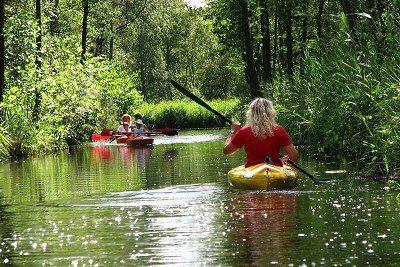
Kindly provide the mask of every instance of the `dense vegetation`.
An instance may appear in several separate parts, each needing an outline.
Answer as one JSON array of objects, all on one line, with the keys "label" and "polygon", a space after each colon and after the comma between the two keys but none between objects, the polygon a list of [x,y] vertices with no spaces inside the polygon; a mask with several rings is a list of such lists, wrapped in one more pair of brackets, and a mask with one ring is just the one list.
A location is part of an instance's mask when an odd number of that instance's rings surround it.
[{"label": "dense vegetation", "polygon": [[[142,106],[136,111],[144,115],[145,123],[151,128],[161,128],[165,127],[176,128],[205,128],[224,127],[225,123],[217,118],[215,115],[202,107],[191,102],[185,101],[162,101],[162,102],[151,104],[147,103]],[[237,99],[230,99],[228,100],[212,100],[207,103],[227,117],[238,120],[243,118],[237,115],[241,114],[244,108]]]},{"label": "dense vegetation", "polygon": [[245,104],[253,97],[262,96],[275,100],[279,113],[279,122],[288,129],[296,144],[306,145],[321,153],[350,155],[367,163],[371,170],[389,175],[398,172],[398,159],[400,155],[400,32],[400,5],[398,1],[300,0],[209,0],[207,6],[199,9],[190,8],[181,0],[110,0],[104,1],[82,0],[37,0],[5,1],[0,1],[0,92],[1,112],[0,153],[7,157],[46,151],[52,151],[85,141],[90,133],[105,127],[115,127],[121,114],[141,110],[152,126],[161,126],[166,119],[172,126],[185,127],[215,125],[210,114],[178,101],[182,96],[170,87],[169,79],[174,78],[205,99],[227,99],[212,104],[230,116],[235,112],[243,114]]}]

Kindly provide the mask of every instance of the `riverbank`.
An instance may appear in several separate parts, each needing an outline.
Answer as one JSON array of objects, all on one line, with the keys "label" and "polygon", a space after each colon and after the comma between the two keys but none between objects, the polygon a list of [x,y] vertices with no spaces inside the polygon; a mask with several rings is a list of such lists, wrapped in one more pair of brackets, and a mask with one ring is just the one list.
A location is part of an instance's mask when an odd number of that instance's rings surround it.
[{"label": "riverbank", "polygon": [[[376,114],[373,118],[365,119],[366,114],[352,114],[350,110],[341,108],[343,114],[338,116],[332,102],[330,107],[323,108],[312,101],[303,106],[298,103],[305,100],[299,98],[293,99],[297,95],[282,86],[275,87],[277,115],[277,121],[288,130],[295,144],[299,146],[305,146],[310,153],[331,156],[345,156],[352,159],[359,164],[365,166],[365,172],[371,175],[394,179],[398,178],[399,169],[392,158],[399,152],[394,150],[374,150],[375,146],[367,141],[372,139],[383,143],[391,141],[386,139],[378,139],[383,131],[373,132],[366,131],[381,113]],[[218,119],[215,115],[193,102],[182,100],[164,101],[157,103],[148,103],[142,102],[137,109],[131,107],[131,113],[139,112],[143,115],[145,123],[151,128],[159,128],[168,127],[178,129],[203,128],[226,127],[225,123]],[[7,156],[20,157],[33,154],[39,154],[37,147],[41,144],[46,144],[48,148],[40,153],[44,154],[65,149],[89,140],[89,135],[97,129],[92,127],[86,129],[82,136],[65,135],[71,138],[56,138],[58,131],[46,132],[40,137],[38,132],[28,138],[25,142],[30,142],[37,137],[41,142],[35,146],[24,147],[22,142],[18,140],[9,140],[3,136],[2,143],[3,159]],[[231,99],[206,101],[208,104],[225,116],[245,123],[245,114],[248,103],[235,98]],[[98,132],[104,124],[100,118],[92,125],[97,125]],[[390,132],[398,126],[389,127],[388,122],[383,120],[381,127],[386,126]],[[114,122],[108,118],[108,125],[118,125],[117,118]],[[341,107],[345,104],[343,100],[334,102]],[[299,88],[302,84],[293,84]],[[393,143],[394,148],[400,144]],[[11,148],[15,151],[6,151]],[[318,110],[318,106],[323,110]]]}]

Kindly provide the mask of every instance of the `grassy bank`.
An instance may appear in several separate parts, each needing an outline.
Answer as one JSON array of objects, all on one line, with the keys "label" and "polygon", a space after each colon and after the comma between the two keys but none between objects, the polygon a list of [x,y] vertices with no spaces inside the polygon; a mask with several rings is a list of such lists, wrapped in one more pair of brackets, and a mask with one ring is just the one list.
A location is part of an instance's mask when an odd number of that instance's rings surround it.
[{"label": "grassy bank", "polygon": [[[160,128],[164,127],[177,128],[208,128],[225,126],[225,124],[212,113],[192,101],[177,100],[175,101],[164,101],[152,104],[146,103],[141,106],[136,112],[143,114],[145,122],[151,128]],[[243,110],[238,99],[229,99],[227,100],[216,100],[208,101],[207,103],[216,110],[229,118],[236,118],[240,115],[240,111]]]}]

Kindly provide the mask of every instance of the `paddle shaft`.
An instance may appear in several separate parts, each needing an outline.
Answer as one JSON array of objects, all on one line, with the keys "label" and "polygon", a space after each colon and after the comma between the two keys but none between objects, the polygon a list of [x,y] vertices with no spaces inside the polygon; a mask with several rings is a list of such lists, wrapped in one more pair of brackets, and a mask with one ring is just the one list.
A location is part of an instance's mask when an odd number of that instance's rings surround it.
[{"label": "paddle shaft", "polygon": [[[216,115],[222,120],[229,124],[233,124],[231,123],[233,122],[220,113],[212,108],[206,103],[198,97],[196,96],[187,89],[172,79],[171,78],[171,82],[173,86],[186,96],[205,108],[210,111]],[[308,177],[312,180],[314,184],[318,184],[318,181],[309,173],[290,160],[288,160],[288,163],[299,171],[306,175]]]},{"label": "paddle shaft", "polygon": [[228,119],[223,115],[211,107],[201,99],[195,95],[178,83],[172,79],[171,80],[171,84],[182,93],[186,96],[213,113],[218,116],[221,120],[227,122],[225,123],[231,124],[231,121]]},{"label": "paddle shaft", "polygon": [[[164,135],[171,136],[178,135],[178,133],[176,130],[168,129],[170,130],[155,131],[151,131],[145,132],[142,134],[155,135]],[[109,141],[110,143],[114,141],[115,139],[124,135],[126,135],[135,134],[132,132],[123,132],[118,134],[112,135],[109,137],[111,138]]]},{"label": "paddle shaft", "polygon": [[320,181],[316,180],[314,176],[309,173],[305,170],[300,167],[292,161],[289,159],[287,162],[292,166],[301,172],[312,180],[314,184],[318,184],[319,182]]}]

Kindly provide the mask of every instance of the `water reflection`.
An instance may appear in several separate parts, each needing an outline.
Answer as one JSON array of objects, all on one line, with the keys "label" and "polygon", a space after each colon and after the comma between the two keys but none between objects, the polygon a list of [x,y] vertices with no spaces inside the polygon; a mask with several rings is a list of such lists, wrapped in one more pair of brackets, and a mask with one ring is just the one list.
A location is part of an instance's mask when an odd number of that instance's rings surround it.
[{"label": "water reflection", "polygon": [[6,212],[6,207],[3,203],[3,198],[1,194],[2,193],[2,189],[0,187],[0,242],[0,265],[4,263],[8,263],[10,259],[10,253],[9,247],[5,244],[4,240],[8,240],[11,236],[12,230],[9,221],[9,215],[7,211]]},{"label": "water reflection", "polygon": [[93,146],[92,148],[93,160],[96,161],[102,161],[106,162],[110,161],[111,157],[111,150],[109,146]]},{"label": "water reflection", "polygon": [[[29,159],[21,162],[0,165],[0,266],[6,258],[10,263],[18,266],[47,265],[66,266],[70,265],[103,266],[127,264],[131,266],[158,265],[164,264],[185,266],[192,265],[226,266],[303,265],[397,265],[400,261],[400,222],[399,203],[396,199],[398,191],[386,189],[384,184],[355,180],[355,172],[342,163],[328,164],[301,158],[299,164],[312,173],[337,180],[333,183],[313,186],[308,178],[301,176],[296,190],[267,192],[233,190],[229,186],[226,175],[228,170],[243,163],[245,155],[241,152],[227,159],[221,151],[224,140],[220,138],[213,140],[219,134],[204,133],[199,138],[205,142],[195,142],[197,136],[183,137],[177,144],[166,138],[152,148],[138,149],[121,146],[81,147],[71,154],[63,153],[58,155]],[[330,172],[325,170],[346,170],[348,173]]]},{"label": "water reflection", "polygon": [[[245,192],[241,191],[232,193],[232,199],[233,203],[230,213],[232,218],[230,237],[230,241],[238,247],[237,253],[239,261],[239,265],[266,265],[274,263],[281,263],[285,261],[285,251],[293,249],[296,243],[293,234],[297,220],[297,215],[298,195],[288,191],[276,192]],[[292,219],[288,220],[289,216]]]}]

